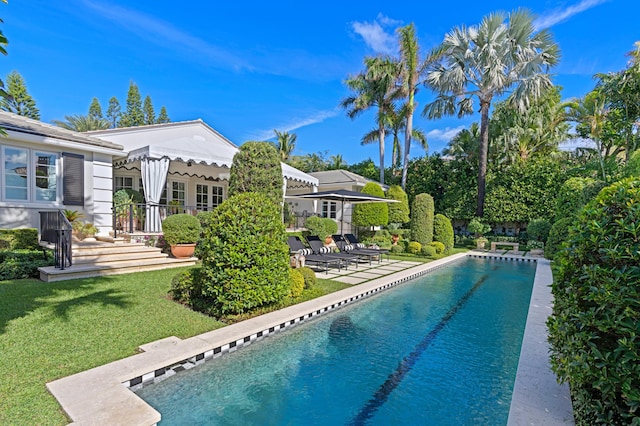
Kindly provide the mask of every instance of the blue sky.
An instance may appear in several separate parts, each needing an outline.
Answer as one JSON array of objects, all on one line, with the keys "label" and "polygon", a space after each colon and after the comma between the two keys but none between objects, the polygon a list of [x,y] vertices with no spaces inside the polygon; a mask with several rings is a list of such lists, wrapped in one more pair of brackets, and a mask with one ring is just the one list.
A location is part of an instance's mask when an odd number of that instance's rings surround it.
[{"label": "blue sky", "polygon": [[[563,98],[582,96],[594,86],[593,73],[616,71],[626,67],[626,54],[640,38],[636,21],[640,13],[640,2],[633,0],[576,0],[419,2],[402,0],[390,1],[365,0],[312,2],[292,1],[266,2],[126,1],[68,0],[64,1],[10,0],[8,5],[0,4],[3,31],[9,40],[8,56],[0,58],[0,74],[4,78],[12,69],[21,72],[45,122],[63,119],[65,115],[86,114],[92,98],[97,96],[106,112],[108,100],[115,95],[124,107],[130,80],[137,84],[143,97],[150,94],[157,113],[164,104],[173,122],[200,118],[238,145],[248,140],[265,140],[273,137],[273,128],[298,134],[295,155],[328,151],[328,156],[339,154],[350,164],[371,157],[377,163],[378,145],[360,146],[360,137],[374,127],[372,114],[365,114],[351,121],[337,105],[348,93],[342,81],[361,70],[363,57],[380,53],[397,53],[396,28],[414,21],[421,46],[425,51],[437,45],[453,26],[477,24],[488,12],[526,7],[538,16],[537,26],[550,28],[563,53],[560,65],[553,70],[555,83],[564,87]],[[429,153],[440,151],[457,131],[478,118],[427,120],[416,115],[415,125],[428,134]],[[425,88],[418,93],[419,112],[434,96]],[[424,156],[424,150],[413,145],[412,156]]]}]

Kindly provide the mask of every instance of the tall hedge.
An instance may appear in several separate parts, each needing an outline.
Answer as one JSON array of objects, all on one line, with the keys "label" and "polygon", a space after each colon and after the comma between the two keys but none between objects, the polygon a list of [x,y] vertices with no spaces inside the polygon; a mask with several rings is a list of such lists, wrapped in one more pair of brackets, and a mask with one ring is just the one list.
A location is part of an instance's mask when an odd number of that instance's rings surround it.
[{"label": "tall hedge", "polygon": [[601,181],[586,177],[572,177],[564,182],[561,186],[556,199],[555,216],[556,221],[566,217],[573,216],[586,204],[595,197],[605,184]]},{"label": "tall hedge", "polygon": [[397,203],[388,203],[388,222],[391,223],[401,224],[408,223],[410,219],[409,215],[410,209],[409,210],[408,196],[401,186],[397,185],[391,185],[387,191],[386,198],[400,201]]},{"label": "tall hedge", "polygon": [[544,247],[544,256],[548,259],[553,259],[556,254],[562,247],[562,243],[568,239],[569,231],[569,227],[575,222],[575,218],[573,216],[564,218],[557,221],[552,225],[548,235],[548,237]]},{"label": "tall hedge", "polygon": [[562,381],[568,381],[571,387],[575,419],[578,425],[607,424],[640,424],[640,227],[640,180],[631,178],[614,184],[602,190],[598,196],[584,207],[577,217],[577,223],[569,229],[568,245],[572,249],[561,251],[556,257],[557,271],[552,289],[555,300],[552,316],[548,319],[549,337],[552,353],[552,367]]},{"label": "tall hedge", "polygon": [[289,251],[285,239],[285,229],[280,217],[280,207],[278,203],[264,194],[252,193],[244,193],[229,198],[214,210],[212,219],[204,232],[201,251],[202,259],[203,295],[216,301],[212,310],[213,314],[238,314],[260,306],[279,301],[289,293]]},{"label": "tall hedge", "polygon": [[445,216],[441,214],[436,214],[434,218],[434,229],[433,240],[440,242],[444,245],[444,252],[449,253],[454,245],[454,233],[452,225],[450,219]]},{"label": "tall hedge", "polygon": [[[360,204],[354,204],[353,211],[352,223],[357,226],[367,227],[374,226],[380,226],[387,225],[389,220],[388,209],[387,203],[364,203]],[[380,185],[374,182],[369,182],[362,189],[361,193],[384,198],[385,194]]]},{"label": "tall hedge", "polygon": [[255,192],[264,194],[273,200],[280,202],[283,198],[283,177],[281,168],[280,157],[274,146],[266,142],[246,142],[240,147],[238,152],[235,154],[230,172],[229,187],[229,196],[247,192]]},{"label": "tall hedge", "polygon": [[410,227],[411,231],[411,240],[419,242],[423,245],[429,244],[433,241],[434,219],[434,201],[432,196],[423,192],[422,194],[418,194],[414,200],[411,211],[411,223]]}]

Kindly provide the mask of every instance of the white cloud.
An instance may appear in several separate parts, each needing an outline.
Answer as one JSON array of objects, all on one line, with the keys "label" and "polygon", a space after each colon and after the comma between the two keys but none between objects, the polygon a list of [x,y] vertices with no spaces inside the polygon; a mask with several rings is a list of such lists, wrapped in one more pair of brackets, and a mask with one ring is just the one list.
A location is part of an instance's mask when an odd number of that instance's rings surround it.
[{"label": "white cloud", "polygon": [[436,141],[441,141],[448,142],[462,130],[466,128],[466,126],[462,125],[454,128],[447,127],[444,129],[434,129],[428,132],[426,136],[428,141],[432,139]]},{"label": "white cloud", "polygon": [[609,0],[583,0],[576,4],[566,8],[557,10],[541,16],[536,19],[534,23],[534,27],[539,30],[545,29],[568,19],[577,14],[599,5],[608,1]]},{"label": "white cloud", "polygon": [[84,0],[85,5],[99,14],[104,18],[117,23],[126,29],[155,43],[164,48],[168,48],[184,54],[185,52],[197,54],[201,59],[205,59],[207,63],[218,68],[228,68],[237,70],[252,69],[249,63],[228,51],[178,29],[169,23],[131,9],[117,6],[112,4],[106,5],[88,0]]},{"label": "white cloud", "polygon": [[[377,53],[388,54],[393,54],[396,48],[396,38],[393,32],[394,28],[402,22],[385,16],[380,13],[373,22],[353,22],[352,27],[353,31],[362,37],[366,44]],[[391,28],[389,32],[382,27]]]},{"label": "white cloud", "polygon": [[327,119],[337,116],[339,113],[339,109],[332,109],[330,110],[323,110],[314,112],[305,117],[293,119],[287,122],[281,123],[268,130],[258,130],[247,136],[245,139],[250,140],[258,140],[260,141],[273,139],[275,137],[274,130],[291,132],[297,129],[310,125],[322,122]]}]

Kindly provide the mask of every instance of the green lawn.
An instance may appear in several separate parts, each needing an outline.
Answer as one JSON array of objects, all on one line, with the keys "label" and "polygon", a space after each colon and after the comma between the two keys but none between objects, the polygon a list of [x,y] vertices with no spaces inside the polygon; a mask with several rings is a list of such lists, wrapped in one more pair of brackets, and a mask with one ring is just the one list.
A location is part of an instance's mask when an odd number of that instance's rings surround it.
[{"label": "green lawn", "polygon": [[[168,299],[171,278],[182,269],[168,270],[49,283],[33,280],[0,281],[0,370],[3,376],[0,380],[0,425],[62,425],[68,422],[56,401],[46,390],[45,384],[50,381],[133,355],[139,345],[170,336],[185,338],[224,326],[221,322],[190,310]],[[305,298],[315,297],[345,288],[349,285],[327,280],[318,280],[317,288]]]}]

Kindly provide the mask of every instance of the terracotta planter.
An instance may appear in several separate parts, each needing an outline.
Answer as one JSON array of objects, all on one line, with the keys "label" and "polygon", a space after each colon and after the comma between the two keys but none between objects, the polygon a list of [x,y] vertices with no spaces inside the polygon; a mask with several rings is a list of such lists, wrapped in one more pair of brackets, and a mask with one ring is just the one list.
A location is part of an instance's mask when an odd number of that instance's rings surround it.
[{"label": "terracotta planter", "polygon": [[189,258],[193,256],[196,246],[196,242],[191,244],[181,244],[171,245],[171,251],[172,255],[176,258]]},{"label": "terracotta planter", "polygon": [[326,245],[330,245],[333,241],[332,237],[331,236],[327,236],[326,238],[325,236],[324,244]]},{"label": "terracotta planter", "polygon": [[392,236],[392,245],[397,245],[398,242],[400,237],[398,236],[400,235],[394,234]]}]

